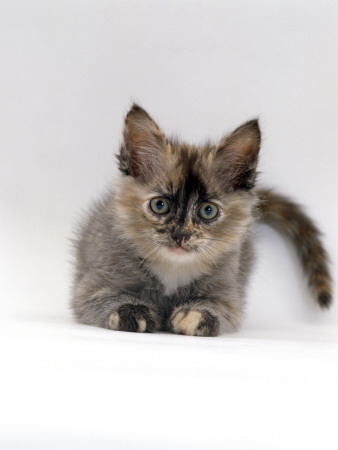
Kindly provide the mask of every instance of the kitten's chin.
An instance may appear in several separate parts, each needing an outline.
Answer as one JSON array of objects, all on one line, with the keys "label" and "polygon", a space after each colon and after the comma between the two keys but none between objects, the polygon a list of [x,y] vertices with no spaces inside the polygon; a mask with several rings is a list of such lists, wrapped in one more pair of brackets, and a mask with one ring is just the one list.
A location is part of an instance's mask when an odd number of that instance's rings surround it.
[{"label": "kitten's chin", "polygon": [[173,262],[179,263],[190,262],[196,258],[196,252],[192,250],[185,249],[181,247],[162,247],[160,252],[162,257],[168,261]]}]

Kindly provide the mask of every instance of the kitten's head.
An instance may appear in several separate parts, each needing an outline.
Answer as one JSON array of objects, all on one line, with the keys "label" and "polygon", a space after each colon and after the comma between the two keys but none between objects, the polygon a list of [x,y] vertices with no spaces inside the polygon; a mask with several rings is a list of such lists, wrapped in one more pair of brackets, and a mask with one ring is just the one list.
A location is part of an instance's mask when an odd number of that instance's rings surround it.
[{"label": "kitten's head", "polygon": [[220,256],[240,245],[244,234],[253,220],[253,210],[255,203],[255,196],[251,190],[255,183],[257,161],[260,144],[260,132],[257,120],[253,120],[242,125],[215,145],[193,146],[167,138],[158,126],[146,112],[137,105],[133,106],[126,116],[119,162],[119,168],[122,174],[117,194],[118,213],[124,229],[125,237],[133,241],[141,257],[153,262],[166,260],[176,264],[198,262],[205,264],[216,263]]}]

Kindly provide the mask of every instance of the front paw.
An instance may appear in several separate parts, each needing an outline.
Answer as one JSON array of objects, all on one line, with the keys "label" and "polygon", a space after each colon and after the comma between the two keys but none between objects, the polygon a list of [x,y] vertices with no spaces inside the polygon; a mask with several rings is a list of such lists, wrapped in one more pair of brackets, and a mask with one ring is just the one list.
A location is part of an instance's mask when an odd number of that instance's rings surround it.
[{"label": "front paw", "polygon": [[206,309],[198,310],[188,306],[181,306],[176,308],[175,308],[169,320],[169,326],[175,333],[180,334],[194,336],[217,336],[219,329],[219,320]]},{"label": "front paw", "polygon": [[147,306],[140,304],[123,304],[116,311],[112,312],[109,318],[109,328],[115,330],[135,332],[152,332],[159,328],[159,320],[155,311]]}]

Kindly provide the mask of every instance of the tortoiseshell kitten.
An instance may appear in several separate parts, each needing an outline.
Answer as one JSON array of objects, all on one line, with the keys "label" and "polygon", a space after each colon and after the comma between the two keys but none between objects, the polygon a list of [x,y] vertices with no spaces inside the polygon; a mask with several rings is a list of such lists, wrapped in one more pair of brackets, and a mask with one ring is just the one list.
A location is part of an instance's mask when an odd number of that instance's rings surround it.
[{"label": "tortoiseshell kitten", "polygon": [[319,232],[311,221],[298,206],[287,199],[270,191],[255,189],[256,169],[260,144],[260,131],[257,119],[247,122],[216,144],[198,147],[167,138],[148,114],[137,105],[133,105],[126,117],[119,159],[120,177],[115,188],[94,206],[86,222],[82,225],[76,244],[76,271],[72,304],[75,315],[80,322],[116,330],[144,332],[167,330],[186,335],[212,336],[237,330],[242,321],[245,291],[253,260],[253,244],[252,229],[255,221],[261,219],[278,229],[291,239],[297,249],[311,288],[321,307],[329,307],[331,302],[331,284],[326,254],[319,238]]}]

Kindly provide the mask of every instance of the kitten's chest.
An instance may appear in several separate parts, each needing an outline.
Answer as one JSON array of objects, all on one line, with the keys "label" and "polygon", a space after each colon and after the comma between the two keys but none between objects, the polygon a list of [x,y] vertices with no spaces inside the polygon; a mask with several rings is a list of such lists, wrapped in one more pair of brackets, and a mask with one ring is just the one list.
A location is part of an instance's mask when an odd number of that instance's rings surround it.
[{"label": "kitten's chest", "polygon": [[205,268],[204,270],[200,267],[195,267],[192,265],[179,265],[159,264],[152,267],[152,271],[158,279],[163,286],[165,295],[171,295],[175,293],[179,288],[187,286],[200,277],[205,274]]}]

